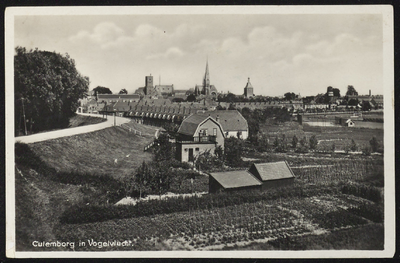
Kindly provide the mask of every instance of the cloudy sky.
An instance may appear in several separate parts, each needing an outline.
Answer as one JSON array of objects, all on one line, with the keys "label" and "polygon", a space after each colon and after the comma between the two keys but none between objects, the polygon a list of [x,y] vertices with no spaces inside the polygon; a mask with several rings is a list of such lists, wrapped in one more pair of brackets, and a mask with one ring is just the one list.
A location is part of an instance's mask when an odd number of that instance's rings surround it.
[{"label": "cloudy sky", "polygon": [[328,86],[339,88],[344,95],[348,85],[353,85],[360,94],[367,94],[371,88],[373,94],[382,94],[383,70],[383,57],[382,16],[378,14],[257,14],[231,15],[227,14],[155,15],[45,15],[15,16],[14,25],[14,46],[67,53],[75,60],[77,69],[91,80],[90,90],[99,85],[109,87],[115,94],[124,87],[130,93],[143,86],[146,75],[153,74],[155,84],[173,84],[176,89],[188,89],[202,83],[206,62],[208,57],[211,83],[220,91],[241,94],[249,76],[256,94],[275,96],[280,96],[287,92],[299,93],[303,96],[325,92]]}]

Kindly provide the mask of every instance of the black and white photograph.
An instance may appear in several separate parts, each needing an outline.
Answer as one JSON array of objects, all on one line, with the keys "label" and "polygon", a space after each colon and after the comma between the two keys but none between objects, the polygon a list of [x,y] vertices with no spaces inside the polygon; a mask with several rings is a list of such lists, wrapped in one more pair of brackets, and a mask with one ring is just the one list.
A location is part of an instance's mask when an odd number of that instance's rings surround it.
[{"label": "black and white photograph", "polygon": [[394,89],[393,10],[390,5],[351,6],[231,6],[95,7],[15,7],[6,9],[6,195],[6,252],[8,257],[143,257],[272,258],[393,257],[395,249],[394,126]]}]

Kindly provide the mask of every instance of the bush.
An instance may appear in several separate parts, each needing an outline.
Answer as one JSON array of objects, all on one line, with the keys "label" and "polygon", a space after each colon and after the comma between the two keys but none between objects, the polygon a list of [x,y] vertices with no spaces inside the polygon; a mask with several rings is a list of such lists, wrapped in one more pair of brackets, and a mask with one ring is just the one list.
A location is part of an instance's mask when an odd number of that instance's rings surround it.
[{"label": "bush", "polygon": [[378,152],[379,147],[379,143],[374,135],[369,142],[372,149],[372,152]]},{"label": "bush", "polygon": [[314,216],[313,221],[314,221],[319,224],[322,228],[328,229],[339,228],[347,226],[352,226],[356,225],[365,224],[367,223],[365,219],[362,218],[343,209],[339,208],[339,209],[335,211],[329,212],[326,214],[318,214]]},{"label": "bush", "polygon": [[362,148],[362,151],[363,155],[370,156],[372,151],[372,148],[370,146],[366,145]]},{"label": "bush", "polygon": [[354,213],[354,214],[368,219],[376,223],[382,223],[384,219],[384,210],[382,206],[375,204],[364,204],[360,206],[348,209],[349,212]]},{"label": "bush", "polygon": [[354,139],[351,140],[350,149],[353,153],[354,152],[358,150],[358,147],[354,140]]},{"label": "bush", "polygon": [[312,150],[315,150],[318,144],[318,141],[315,135],[312,135],[310,138],[310,143],[309,141],[310,145],[310,149]]},{"label": "bush", "polygon": [[356,196],[357,196],[370,200],[374,202],[381,202],[382,200],[381,192],[379,188],[362,184],[354,183],[349,183],[344,185],[343,184],[341,191],[345,194],[350,194]]}]

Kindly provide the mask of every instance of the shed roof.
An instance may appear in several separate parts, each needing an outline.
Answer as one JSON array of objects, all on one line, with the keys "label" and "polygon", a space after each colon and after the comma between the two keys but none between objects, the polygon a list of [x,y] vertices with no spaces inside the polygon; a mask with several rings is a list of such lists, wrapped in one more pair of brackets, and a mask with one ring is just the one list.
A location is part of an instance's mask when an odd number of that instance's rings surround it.
[{"label": "shed roof", "polygon": [[236,170],[238,171],[219,172],[210,174],[220,185],[226,189],[229,188],[235,188],[253,186],[258,186],[262,185],[262,183],[250,173],[248,171],[244,170]]},{"label": "shed roof", "polygon": [[[283,161],[280,162],[262,163],[254,163],[252,166],[256,167],[256,171],[262,180],[262,181],[273,180],[291,178],[295,177],[287,162]],[[251,166],[250,170],[254,170]]]}]

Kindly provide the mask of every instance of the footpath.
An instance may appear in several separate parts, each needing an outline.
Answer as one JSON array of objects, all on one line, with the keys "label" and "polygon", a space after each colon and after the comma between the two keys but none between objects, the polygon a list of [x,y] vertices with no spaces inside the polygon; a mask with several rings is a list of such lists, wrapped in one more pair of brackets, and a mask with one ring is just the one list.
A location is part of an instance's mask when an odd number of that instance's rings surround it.
[{"label": "footpath", "polygon": [[[79,134],[87,133],[103,129],[114,126],[114,116],[107,116],[107,121],[96,124],[87,125],[78,127],[62,129],[60,130],[46,132],[35,134],[24,136],[15,137],[15,142],[19,142],[28,144],[58,138],[71,136]],[[130,122],[131,119],[122,117],[115,117],[115,122],[118,127],[122,124]],[[92,114],[79,113],[77,114],[88,116],[98,117],[102,118],[102,115]]]}]

